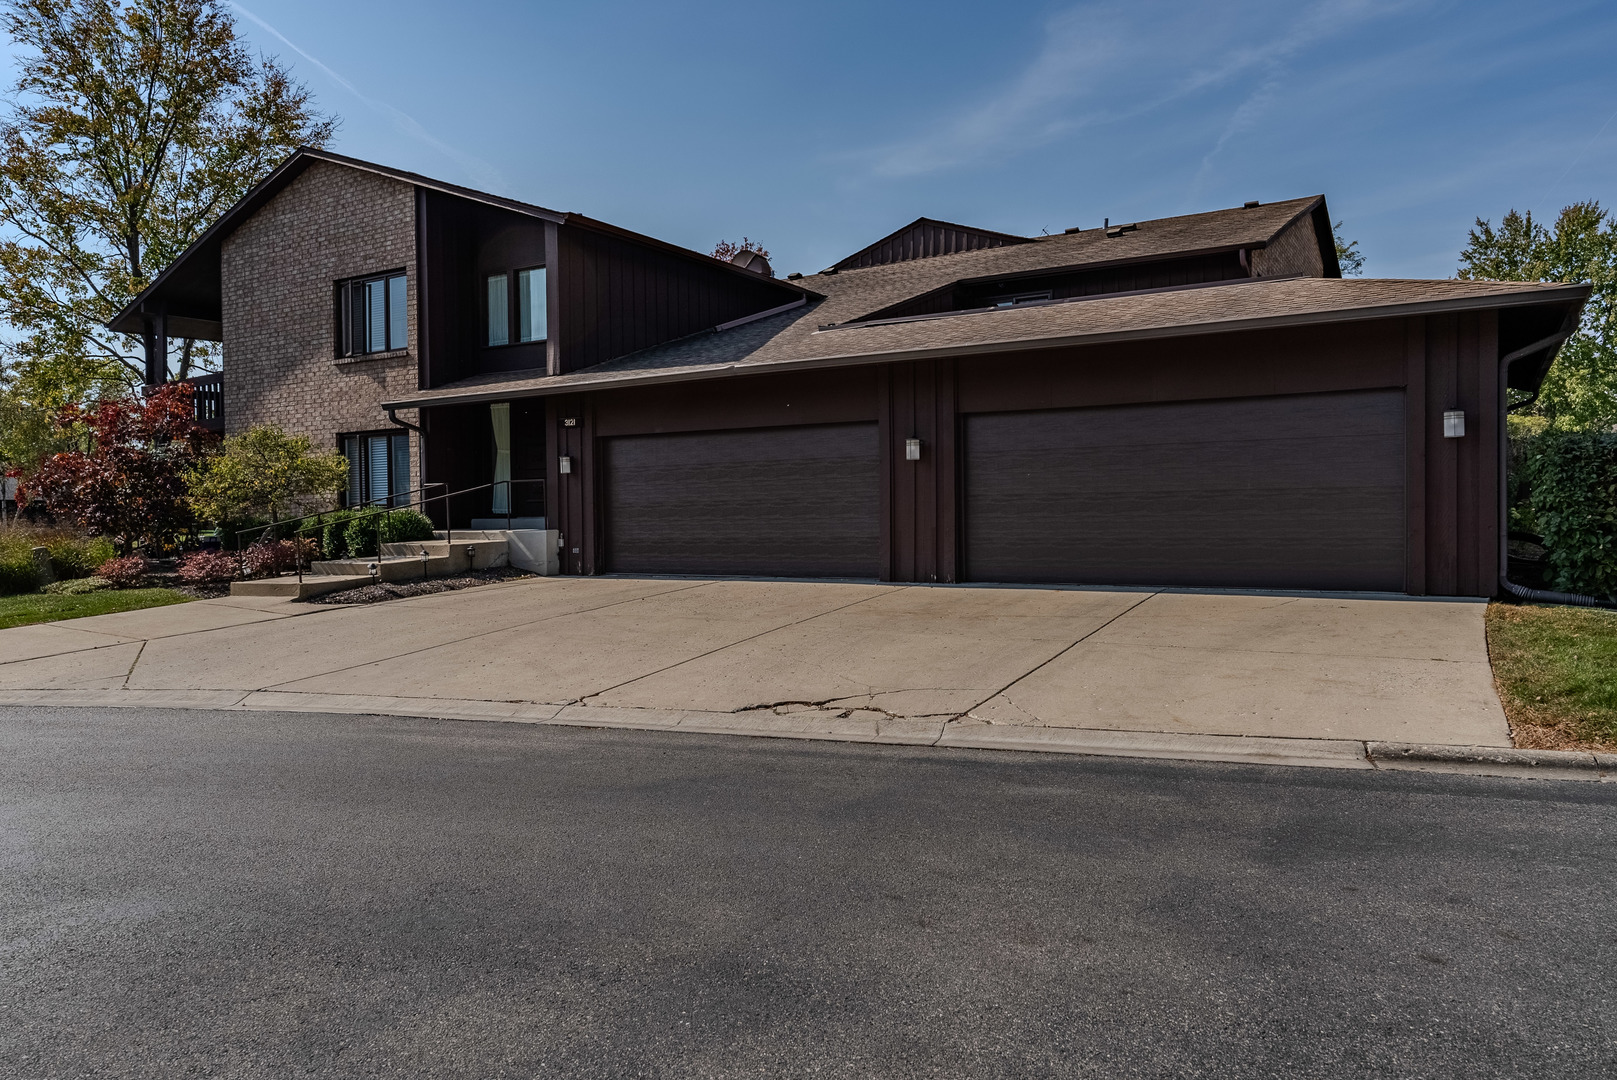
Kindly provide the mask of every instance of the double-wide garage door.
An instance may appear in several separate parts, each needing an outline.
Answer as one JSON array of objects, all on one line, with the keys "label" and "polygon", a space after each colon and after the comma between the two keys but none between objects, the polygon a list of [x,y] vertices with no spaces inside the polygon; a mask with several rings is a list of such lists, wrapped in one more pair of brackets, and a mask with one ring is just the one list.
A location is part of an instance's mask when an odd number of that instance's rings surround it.
[{"label": "double-wide garage door", "polygon": [[[962,420],[962,571],[967,580],[1402,590],[1406,540],[1403,394],[1394,390],[1166,404],[968,415]],[[615,572],[874,577],[880,572],[880,459],[877,425],[866,423],[610,438],[604,444],[606,565]]]},{"label": "double-wide garage door", "polygon": [[974,415],[966,418],[964,472],[965,572],[973,580],[1402,590],[1405,575],[1404,404],[1402,391],[1372,391],[1238,400]]},{"label": "double-wide garage door", "polygon": [[610,438],[604,443],[607,565],[611,571],[660,573],[874,577],[879,574],[879,458],[876,424],[862,423]]}]

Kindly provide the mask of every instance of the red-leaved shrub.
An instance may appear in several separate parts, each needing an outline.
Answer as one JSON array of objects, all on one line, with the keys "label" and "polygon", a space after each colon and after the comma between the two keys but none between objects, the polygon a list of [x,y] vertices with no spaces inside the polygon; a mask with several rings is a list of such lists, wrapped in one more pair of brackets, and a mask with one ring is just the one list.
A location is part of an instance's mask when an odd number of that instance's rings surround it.
[{"label": "red-leaved shrub", "polygon": [[177,570],[180,583],[192,587],[206,587],[226,584],[239,575],[241,567],[240,558],[236,554],[220,551],[196,551],[186,555],[180,559]]},{"label": "red-leaved shrub", "polygon": [[133,588],[143,583],[150,571],[150,561],[137,553],[106,560],[96,571],[96,575],[108,581],[110,585],[116,588]]},{"label": "red-leaved shrub", "polygon": [[255,576],[272,575],[296,569],[300,559],[305,563],[320,557],[318,545],[305,537],[294,540],[261,540],[249,546],[244,553],[244,560],[249,574]]}]

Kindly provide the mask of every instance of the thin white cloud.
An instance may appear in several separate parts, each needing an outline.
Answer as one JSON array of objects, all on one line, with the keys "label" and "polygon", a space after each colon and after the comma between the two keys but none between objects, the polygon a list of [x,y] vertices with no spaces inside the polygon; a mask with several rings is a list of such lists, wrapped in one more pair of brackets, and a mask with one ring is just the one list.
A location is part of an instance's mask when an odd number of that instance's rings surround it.
[{"label": "thin white cloud", "polygon": [[1080,5],[1048,19],[1039,52],[1009,84],[925,132],[862,153],[877,177],[898,178],[932,173],[1029,150],[1094,126],[1142,116],[1181,99],[1221,89],[1253,74],[1262,80],[1235,109],[1203,162],[1203,171],[1231,139],[1254,124],[1282,88],[1287,65],[1304,50],[1403,7],[1380,0],[1325,0],[1297,12],[1292,4],[1272,4],[1249,10],[1221,7],[1212,16],[1201,6],[1109,2]]},{"label": "thin white cloud", "polygon": [[499,190],[505,186],[504,177],[496,168],[486,161],[438,139],[409,114],[387,102],[373,98],[359,90],[352,82],[288,38],[274,26],[235,0],[230,0],[230,6],[247,19],[273,36],[351,94],[367,107],[385,116],[397,130],[456,162],[475,186],[490,190]]}]

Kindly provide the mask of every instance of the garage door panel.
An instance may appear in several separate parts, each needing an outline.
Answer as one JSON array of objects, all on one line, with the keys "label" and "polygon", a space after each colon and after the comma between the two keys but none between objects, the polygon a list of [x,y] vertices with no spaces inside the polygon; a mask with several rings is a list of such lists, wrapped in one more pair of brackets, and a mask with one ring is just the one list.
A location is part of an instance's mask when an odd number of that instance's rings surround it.
[{"label": "garage door panel", "polygon": [[966,573],[979,580],[1368,589],[1402,589],[1405,533],[1402,393],[1380,392],[971,416],[966,419]]},{"label": "garage door panel", "polygon": [[879,570],[879,453],[875,424],[847,424],[736,431],[619,437],[605,441],[607,568],[625,572],[875,577]]}]

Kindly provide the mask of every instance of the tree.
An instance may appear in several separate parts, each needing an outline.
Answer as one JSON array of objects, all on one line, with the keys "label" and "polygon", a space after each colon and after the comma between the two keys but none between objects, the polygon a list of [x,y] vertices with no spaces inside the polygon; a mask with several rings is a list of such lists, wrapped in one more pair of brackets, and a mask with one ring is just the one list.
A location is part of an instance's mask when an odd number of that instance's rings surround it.
[{"label": "tree", "polygon": [[1545,380],[1531,411],[1546,418],[1550,427],[1559,430],[1610,430],[1617,426],[1617,224],[1594,200],[1564,207],[1551,229],[1512,208],[1495,230],[1490,221],[1478,218],[1459,259],[1461,279],[1517,281],[1587,281],[1594,287],[1576,333],[1561,349]]},{"label": "tree", "polygon": [[1358,249],[1358,241],[1345,242],[1342,232],[1343,222],[1339,221],[1333,225],[1333,236],[1336,254],[1341,271],[1344,276],[1361,276],[1363,271],[1364,255]]},{"label": "tree", "polygon": [[743,252],[755,252],[766,260],[770,258],[769,252],[760,245],[744,236],[742,241],[738,244],[727,240],[720,240],[711,253],[712,257],[721,261],[729,262],[737,255]]},{"label": "tree", "polygon": [[190,505],[203,519],[219,522],[253,516],[273,520],[308,509],[307,503],[316,498],[333,496],[345,486],[349,461],[340,453],[316,454],[308,436],[292,435],[268,424],[225,439],[220,453],[198,462],[189,473]]},{"label": "tree", "polygon": [[[0,121],[0,315],[13,331],[0,344],[6,392],[26,406],[46,413],[133,387],[145,378],[140,340],[108,332],[102,327],[216,218],[298,145],[324,145],[336,123],[312,110],[308,91],[272,58],[253,57],[238,38],[228,4],[213,0],[6,0],[0,22],[19,51],[10,107]],[[209,343],[181,338],[176,375],[212,365]]]},{"label": "tree", "polygon": [[186,473],[209,437],[194,421],[191,386],[182,383],[165,385],[148,398],[131,397],[100,402],[86,410],[71,406],[63,410],[59,421],[64,429],[81,427],[90,434],[89,448],[53,454],[22,487],[22,498],[40,499],[51,513],[115,542],[121,555],[142,544],[165,544],[194,520],[186,500]]}]

